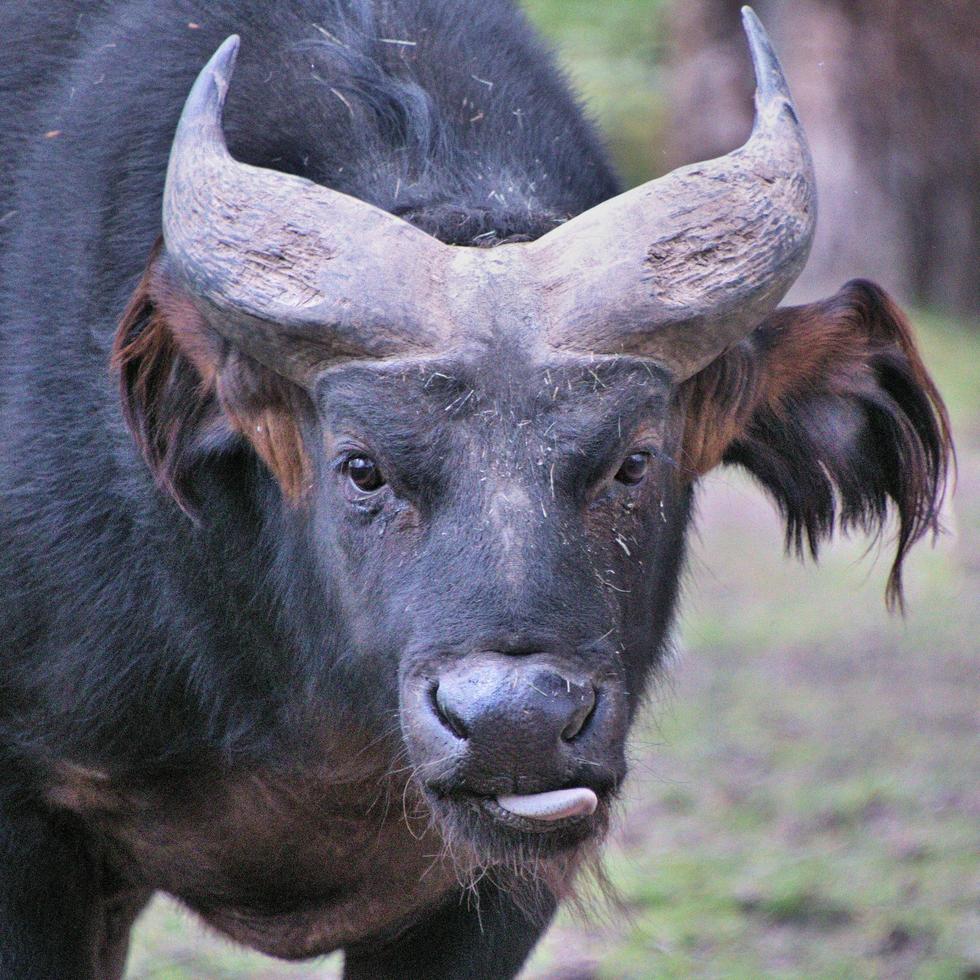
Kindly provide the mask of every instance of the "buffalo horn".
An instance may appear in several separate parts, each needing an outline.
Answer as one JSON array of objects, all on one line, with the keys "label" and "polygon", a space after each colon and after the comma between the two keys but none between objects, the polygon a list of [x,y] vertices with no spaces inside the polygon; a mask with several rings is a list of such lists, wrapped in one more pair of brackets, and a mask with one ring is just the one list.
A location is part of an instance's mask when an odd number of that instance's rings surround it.
[{"label": "buffalo horn", "polygon": [[652,357],[668,368],[677,381],[693,375],[751,330],[776,306],[802,270],[810,248],[816,217],[814,176],[808,147],[780,66],[766,32],[750,7],[741,10],[756,74],[755,121],[751,136],[742,147],[718,159],[679,169],[610,200],[573,219],[527,247],[536,256],[547,314],[544,318],[548,343],[559,349]]},{"label": "buffalo horn", "polygon": [[[232,35],[220,47],[200,73],[188,97],[173,142],[164,192],[163,228],[167,259],[216,330],[268,367],[307,386],[326,361],[347,358],[379,358],[427,352],[445,345],[438,326],[448,321],[431,308],[438,297],[438,268],[445,246],[408,223],[362,201],[302,178],[236,162],[229,154],[222,129],[222,112],[240,41]],[[412,283],[427,283],[429,288],[416,294]]]},{"label": "buffalo horn", "polygon": [[199,75],[188,98],[174,140],[164,193],[163,224],[167,256],[217,331],[267,366],[307,386],[326,362],[342,358],[382,358],[434,352],[452,344],[451,324],[478,318],[467,314],[488,308],[480,283],[494,283],[513,299],[507,303],[540,343],[562,351],[643,356],[657,360],[679,381],[693,375],[757,325],[779,302],[805,264],[815,226],[815,191],[811,158],[785,79],[766,32],[748,6],[742,11],[756,72],[756,120],[747,144],[720,159],[682,168],[593,208],[534,242],[508,245],[493,251],[450,248],[388,212],[305,179],[236,162],[228,153],[222,129],[222,111],[239,43],[235,35],[224,42]]}]

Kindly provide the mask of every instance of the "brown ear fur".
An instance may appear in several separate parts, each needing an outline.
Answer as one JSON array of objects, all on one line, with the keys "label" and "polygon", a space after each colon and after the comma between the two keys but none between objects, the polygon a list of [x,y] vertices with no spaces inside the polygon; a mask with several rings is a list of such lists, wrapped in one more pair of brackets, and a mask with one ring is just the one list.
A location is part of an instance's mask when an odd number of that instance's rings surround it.
[{"label": "brown ear fur", "polygon": [[244,437],[274,475],[288,500],[299,503],[309,483],[309,463],[303,447],[298,420],[307,407],[305,394],[283,378],[233,349],[210,327],[184,292],[168,278],[162,258],[162,242],[158,240],[151,253],[149,263],[119,323],[113,350],[113,365],[119,372],[124,417],[159,486],[188,513],[193,513],[192,473],[196,462],[235,432]]},{"label": "brown ear fur", "polygon": [[818,545],[838,528],[880,533],[891,501],[899,517],[897,551],[887,590],[888,605],[902,607],[902,565],[909,548],[926,533],[936,531],[949,468],[954,459],[947,411],[917,352],[908,320],[890,298],[873,283],[854,279],[827,301],[777,310],[746,339],[684,385],[681,393],[687,412],[682,455],[684,475],[693,479],[722,462],[740,464],[753,473],[774,497],[786,521],[788,548],[817,555]]}]

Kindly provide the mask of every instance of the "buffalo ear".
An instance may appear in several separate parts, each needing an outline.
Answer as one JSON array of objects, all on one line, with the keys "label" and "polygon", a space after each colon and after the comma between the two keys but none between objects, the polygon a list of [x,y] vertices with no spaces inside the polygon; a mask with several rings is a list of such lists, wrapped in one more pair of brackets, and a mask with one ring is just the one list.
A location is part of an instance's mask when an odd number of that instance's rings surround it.
[{"label": "buffalo ear", "polygon": [[204,459],[243,445],[245,439],[274,475],[288,500],[298,503],[308,485],[308,461],[300,434],[299,417],[309,408],[306,395],[283,378],[233,349],[212,329],[190,299],[168,273],[160,239],[151,252],[148,266],[133,294],[118,326],[113,351],[113,366],[118,370],[124,418],[156,481],[189,515],[194,516],[193,472]]},{"label": "buffalo ear", "polygon": [[682,460],[687,478],[694,478],[720,463],[741,465],[754,475],[774,498],[786,524],[787,548],[816,556],[820,544],[838,529],[881,534],[891,505],[898,515],[896,554],[885,593],[889,606],[902,608],[902,565],[909,548],[929,531],[935,534],[953,451],[946,408],[918,353],[907,318],[876,284],[854,279],[827,301],[776,310],[747,338],[685,384],[680,392],[687,409]]}]

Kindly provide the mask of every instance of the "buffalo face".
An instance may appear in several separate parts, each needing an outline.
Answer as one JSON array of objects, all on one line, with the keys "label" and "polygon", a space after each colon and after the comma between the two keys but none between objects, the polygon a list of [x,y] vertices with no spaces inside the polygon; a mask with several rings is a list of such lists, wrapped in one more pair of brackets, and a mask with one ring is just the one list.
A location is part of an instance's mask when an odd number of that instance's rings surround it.
[{"label": "buffalo face", "polygon": [[657,596],[669,591],[676,572],[685,505],[675,462],[678,434],[670,412],[671,388],[664,373],[630,358],[553,358],[536,362],[532,352],[496,347],[445,360],[410,360],[383,366],[347,365],[326,372],[316,389],[325,450],[317,479],[317,529],[324,563],[347,582],[345,608],[356,649],[377,651],[376,660],[399,679],[399,719],[414,779],[440,815],[466,828],[466,836],[506,847],[532,836],[537,850],[567,847],[599,832],[624,771],[625,732],[646,676],[658,660],[667,623],[657,615]]}]

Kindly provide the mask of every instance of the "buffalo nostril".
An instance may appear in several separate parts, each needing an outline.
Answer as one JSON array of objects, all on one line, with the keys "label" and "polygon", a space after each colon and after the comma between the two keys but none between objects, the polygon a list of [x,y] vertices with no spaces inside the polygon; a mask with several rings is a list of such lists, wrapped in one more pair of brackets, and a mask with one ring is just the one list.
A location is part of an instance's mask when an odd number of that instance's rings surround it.
[{"label": "buffalo nostril", "polygon": [[430,699],[433,712],[445,728],[458,738],[464,740],[468,738],[468,732],[463,722],[448,704],[444,693],[437,684],[430,689]]},{"label": "buffalo nostril", "polygon": [[571,694],[572,692],[578,697],[578,701],[570,715],[567,723],[561,733],[562,739],[567,742],[574,740],[582,731],[594,711],[596,702],[596,693],[594,687],[590,685],[569,685]]}]

